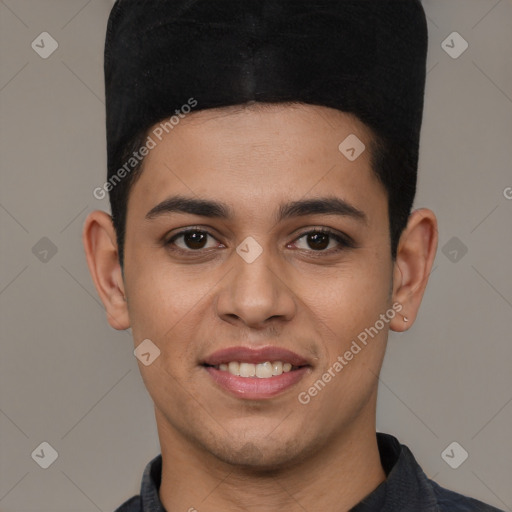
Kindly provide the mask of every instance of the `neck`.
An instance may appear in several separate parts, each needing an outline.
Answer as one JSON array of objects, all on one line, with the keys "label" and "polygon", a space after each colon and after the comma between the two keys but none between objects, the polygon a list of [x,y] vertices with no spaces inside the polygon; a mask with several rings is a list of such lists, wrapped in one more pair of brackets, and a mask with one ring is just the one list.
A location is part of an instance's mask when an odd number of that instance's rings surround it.
[{"label": "neck", "polygon": [[270,512],[316,510],[348,511],[374,490],[387,477],[382,467],[376,439],[375,422],[366,421],[363,426],[357,425],[313,453],[286,467],[273,470],[250,469],[225,463],[206,451],[201,450],[170,427],[156,410],[157,420],[163,460],[161,485],[159,495],[166,510],[208,512],[249,510],[253,512]]}]

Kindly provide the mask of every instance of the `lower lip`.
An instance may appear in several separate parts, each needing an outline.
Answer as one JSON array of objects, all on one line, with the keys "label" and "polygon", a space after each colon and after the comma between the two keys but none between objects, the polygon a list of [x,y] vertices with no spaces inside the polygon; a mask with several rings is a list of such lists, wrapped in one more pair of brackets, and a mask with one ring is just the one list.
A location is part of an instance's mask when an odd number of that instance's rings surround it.
[{"label": "lower lip", "polygon": [[222,371],[212,367],[203,367],[218,385],[235,396],[241,398],[256,400],[270,398],[275,396],[290,388],[302,379],[309,369],[309,367],[302,367],[296,370],[285,372],[278,376],[274,376],[269,378],[247,377],[242,377],[236,376],[226,371]]}]

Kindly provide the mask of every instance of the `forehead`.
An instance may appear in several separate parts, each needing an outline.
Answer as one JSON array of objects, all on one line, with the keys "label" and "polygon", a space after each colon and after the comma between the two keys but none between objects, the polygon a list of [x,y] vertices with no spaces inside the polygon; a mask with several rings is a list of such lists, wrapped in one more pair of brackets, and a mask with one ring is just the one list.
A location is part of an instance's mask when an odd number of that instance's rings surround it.
[{"label": "forehead", "polygon": [[354,114],[323,106],[295,102],[281,103],[267,103],[251,102],[246,104],[200,110],[188,114],[180,121],[177,132],[181,135],[187,129],[200,131],[209,130],[213,125],[227,132],[231,128],[240,142],[244,141],[245,133],[236,131],[242,125],[251,131],[250,136],[254,137],[258,135],[264,139],[265,134],[270,137],[277,130],[284,132],[285,127],[287,136],[292,134],[309,138],[316,132],[321,131],[324,136],[329,132],[336,136],[347,129],[357,132],[367,137],[371,137],[373,131],[368,127]]},{"label": "forehead", "polygon": [[[372,190],[384,193],[371,167],[370,145],[373,133],[353,115],[325,107],[301,104],[254,104],[247,106],[238,106],[200,110],[186,116],[163,136],[145,159],[143,170],[130,195],[135,201],[143,200],[147,204],[162,201],[170,192],[207,197],[214,196],[229,203],[236,202],[241,205],[261,200],[281,202],[283,195],[299,197],[309,194],[332,192],[337,189],[345,195],[358,195],[361,200]],[[340,150],[340,144],[347,139],[360,141],[366,148],[356,160],[350,161]]]}]

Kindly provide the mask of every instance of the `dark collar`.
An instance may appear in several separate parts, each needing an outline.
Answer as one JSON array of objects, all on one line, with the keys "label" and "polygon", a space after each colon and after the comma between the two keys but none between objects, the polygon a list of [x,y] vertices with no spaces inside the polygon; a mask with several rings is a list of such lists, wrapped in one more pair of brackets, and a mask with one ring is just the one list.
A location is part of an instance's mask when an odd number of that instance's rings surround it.
[{"label": "dark collar", "polygon": [[408,448],[391,435],[377,432],[377,441],[382,465],[386,475],[386,480],[380,484],[377,488],[352,509],[351,512],[409,512],[413,510],[417,512],[438,512],[437,499],[430,482]]},{"label": "dark collar", "polygon": [[[381,484],[350,511],[353,512],[409,512],[413,510],[417,512],[439,512],[436,496],[431,483],[418,464],[411,452],[405,445],[401,445],[395,437],[382,433],[377,433],[377,441],[382,465],[387,477],[386,481]],[[166,512],[161,503],[158,493],[161,481],[162,457],[159,455],[146,465],[142,481],[141,490],[142,512]]]}]

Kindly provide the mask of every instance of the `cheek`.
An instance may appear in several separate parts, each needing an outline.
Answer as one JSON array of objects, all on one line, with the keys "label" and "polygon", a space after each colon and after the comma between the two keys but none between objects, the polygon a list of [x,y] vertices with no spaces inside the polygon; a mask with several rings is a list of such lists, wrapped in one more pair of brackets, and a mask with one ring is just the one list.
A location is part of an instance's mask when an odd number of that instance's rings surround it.
[{"label": "cheek", "polygon": [[187,275],[186,270],[165,263],[141,252],[132,252],[131,260],[127,259],[125,277],[130,319],[136,343],[145,338],[152,339],[162,349],[172,342],[175,347],[183,337],[175,335],[192,328],[190,324],[195,311],[201,307],[202,301],[211,289],[207,279],[199,279]]},{"label": "cheek", "polygon": [[204,319],[206,314],[204,310],[205,300],[212,286],[203,280],[197,280],[193,283],[176,267],[172,269],[164,265],[153,265],[147,263],[143,266],[132,267],[136,272],[127,271],[126,276],[130,319],[135,347],[145,339],[150,339],[160,350],[159,356],[148,366],[138,365],[145,384],[157,406],[164,407],[166,402],[180,404],[179,409],[183,412],[190,402],[184,396],[195,376],[192,370],[197,354],[193,354],[193,346],[190,342],[198,333],[198,314]]},{"label": "cheek", "polygon": [[339,376],[336,381],[345,381],[343,386],[350,386],[350,382],[355,382],[361,379],[372,379],[368,368],[377,374],[384,354],[389,323],[380,321],[380,316],[390,310],[389,292],[391,285],[391,258],[378,258],[367,250],[365,255],[360,253],[345,266],[339,268],[326,279],[319,280],[315,283],[304,281],[304,297],[309,296],[308,310],[313,316],[310,320],[316,327],[327,361],[321,370],[325,372],[341,357],[348,352],[348,359],[342,371],[336,372]]},{"label": "cheek", "polygon": [[317,326],[316,331],[319,336],[317,341],[323,345],[324,359],[321,366],[317,370],[317,380],[312,383],[312,387],[302,390],[309,399],[308,410],[312,416],[319,417],[327,414],[324,427],[343,424],[357,417],[375,393],[377,380],[384,355],[389,324],[381,321],[380,316],[390,310],[389,299],[390,273],[385,266],[378,268],[374,265],[356,272],[354,267],[345,273],[341,272],[337,278],[324,282],[323,290],[318,290],[309,309],[317,319],[311,317],[311,322]]},{"label": "cheek", "polygon": [[309,305],[320,319],[324,319],[335,333],[344,335],[353,334],[351,329],[363,326],[369,321],[373,324],[378,317],[389,307],[389,295],[391,287],[392,269],[390,261],[383,259],[367,257],[360,252],[344,265],[321,277],[317,275],[301,279],[302,296],[307,299]]}]

